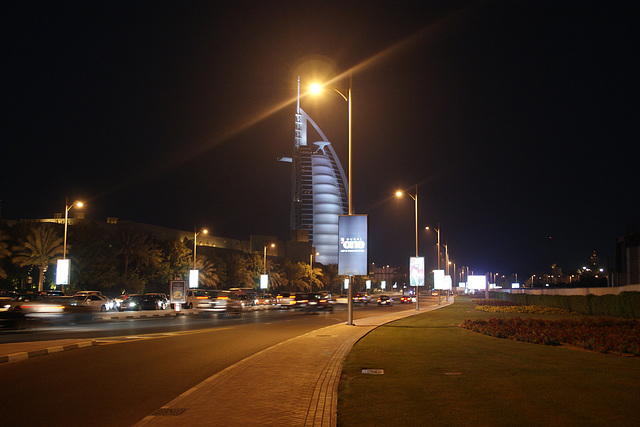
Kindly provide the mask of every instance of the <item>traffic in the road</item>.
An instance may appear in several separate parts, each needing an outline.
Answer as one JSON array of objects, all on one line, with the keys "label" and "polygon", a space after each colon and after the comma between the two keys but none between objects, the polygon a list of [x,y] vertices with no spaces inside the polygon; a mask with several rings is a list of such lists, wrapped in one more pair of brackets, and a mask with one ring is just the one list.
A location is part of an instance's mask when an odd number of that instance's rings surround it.
[{"label": "traffic in the road", "polygon": [[[347,304],[335,302],[320,308],[324,295],[319,300],[308,293],[287,296],[288,309],[277,304],[244,306],[242,310],[232,315],[211,313],[198,309],[183,309],[177,314],[175,310],[95,311],[91,319],[66,322],[29,319],[19,328],[2,328],[0,339],[5,343],[78,338],[97,341],[97,345],[77,350],[56,353],[12,363],[0,363],[0,376],[6,384],[11,384],[11,393],[4,400],[5,406],[13,409],[2,416],[7,424],[36,425],[46,421],[50,425],[94,425],[117,426],[132,425],[167,402],[204,380],[243,359],[282,342],[320,328],[345,322],[347,318]],[[354,305],[354,323],[363,318],[396,311],[413,309],[413,305],[378,306],[376,296]],[[101,415],[87,423],[89,413]],[[388,295],[393,299],[399,299],[400,295]],[[278,372],[264,372],[272,377]],[[118,408],[107,411],[103,408]]]}]

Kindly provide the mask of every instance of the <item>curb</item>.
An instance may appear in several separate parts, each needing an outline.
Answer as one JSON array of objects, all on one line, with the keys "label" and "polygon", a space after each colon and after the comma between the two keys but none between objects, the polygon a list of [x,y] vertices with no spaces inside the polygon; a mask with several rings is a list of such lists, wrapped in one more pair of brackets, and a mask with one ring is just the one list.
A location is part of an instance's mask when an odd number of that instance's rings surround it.
[{"label": "curb", "polygon": [[9,363],[46,355],[88,347],[97,345],[97,341],[93,340],[89,341],[85,341],[77,343],[60,346],[56,346],[47,348],[25,352],[21,352],[2,356],[0,356],[0,363]]}]

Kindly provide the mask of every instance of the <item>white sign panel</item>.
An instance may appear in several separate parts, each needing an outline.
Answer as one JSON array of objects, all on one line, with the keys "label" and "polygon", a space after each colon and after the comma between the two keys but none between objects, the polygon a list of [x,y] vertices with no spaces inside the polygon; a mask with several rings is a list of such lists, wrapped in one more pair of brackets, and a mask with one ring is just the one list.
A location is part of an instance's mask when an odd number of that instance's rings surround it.
[{"label": "white sign panel", "polygon": [[367,280],[366,283],[366,289],[369,290],[371,289],[371,280]]},{"label": "white sign panel", "polygon": [[68,259],[62,259],[57,261],[56,276],[56,285],[69,285],[69,280],[70,260]]},{"label": "white sign panel", "polygon": [[260,289],[268,289],[268,275],[264,274],[263,273],[260,277]]},{"label": "white sign panel", "polygon": [[349,279],[347,278],[345,279],[344,280],[344,289],[348,289],[349,287]]},{"label": "white sign panel", "polygon": [[199,278],[199,270],[190,270],[189,279],[189,288],[198,288]]},{"label": "white sign panel", "polygon": [[386,288],[386,281],[381,281],[381,289],[385,290]]},{"label": "white sign panel", "polygon": [[434,289],[445,289],[445,281],[444,276],[445,278],[444,270],[435,270],[433,271],[434,277]]},{"label": "white sign panel", "polygon": [[486,276],[482,275],[469,275],[467,279],[468,289],[479,290],[485,290],[487,285],[487,283]]}]

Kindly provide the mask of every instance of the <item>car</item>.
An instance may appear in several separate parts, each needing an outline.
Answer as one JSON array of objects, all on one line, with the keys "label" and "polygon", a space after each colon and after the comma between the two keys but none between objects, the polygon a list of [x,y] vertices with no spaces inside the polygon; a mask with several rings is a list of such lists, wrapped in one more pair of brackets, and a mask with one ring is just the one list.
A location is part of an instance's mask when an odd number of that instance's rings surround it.
[{"label": "car", "polygon": [[30,293],[12,293],[7,298],[3,298],[0,310],[2,320],[36,319],[45,320],[51,320],[59,318],[63,316],[65,312],[67,300],[63,297],[40,296]]},{"label": "car", "polygon": [[377,300],[377,304],[380,306],[385,305],[392,306],[393,304],[393,299],[390,297],[386,295],[380,295]]},{"label": "car", "polygon": [[439,291],[435,290],[432,290],[431,295],[434,296],[439,296]]},{"label": "car", "polygon": [[144,294],[147,296],[151,296],[158,299],[161,302],[157,304],[159,307],[163,307],[160,309],[165,309],[169,307],[170,306],[170,302],[168,296],[164,293],[157,293],[153,292],[155,293],[148,293]]},{"label": "car", "polygon": [[306,312],[327,311],[332,311],[334,306],[330,303],[330,299],[325,295],[318,293],[297,293],[296,296],[296,309],[300,309]]},{"label": "car", "polygon": [[139,305],[141,310],[164,310],[167,308],[168,304],[165,299],[159,294],[144,294],[140,299]]},{"label": "car", "polygon": [[102,295],[101,291],[78,291],[72,296],[75,297],[83,297],[89,295]]},{"label": "car", "polygon": [[203,313],[208,313],[233,314],[241,312],[243,307],[242,302],[237,296],[231,293],[223,291],[209,291],[207,300],[201,300],[197,307],[198,310]]},{"label": "car", "polygon": [[400,299],[400,303],[403,304],[408,303],[412,303],[412,298],[409,296],[401,296]]},{"label": "car", "polygon": [[348,296],[345,294],[339,294],[335,300],[336,303],[341,304],[347,304],[348,302]]},{"label": "car", "polygon": [[246,308],[247,307],[252,307],[256,305],[256,298],[254,298],[250,295],[241,294],[234,297],[241,302],[242,307]]},{"label": "car", "polygon": [[144,295],[138,294],[130,294],[123,299],[118,308],[119,311],[136,311],[141,310],[141,300]]},{"label": "car", "polygon": [[269,306],[275,304],[275,299],[271,294],[265,293],[261,293],[263,294],[258,294],[256,298],[256,305],[261,306]]},{"label": "car", "polygon": [[90,311],[98,311],[105,312],[109,310],[110,303],[108,299],[101,295],[91,294],[89,295],[81,295],[72,297],[69,306],[77,308],[86,308]]},{"label": "car", "polygon": [[369,302],[369,298],[368,295],[358,293],[352,296],[353,302],[354,304],[358,304],[363,305],[368,303]]},{"label": "car", "polygon": [[296,294],[292,292],[280,292],[276,297],[276,303],[279,308],[291,308],[295,307],[297,302],[296,299]]}]

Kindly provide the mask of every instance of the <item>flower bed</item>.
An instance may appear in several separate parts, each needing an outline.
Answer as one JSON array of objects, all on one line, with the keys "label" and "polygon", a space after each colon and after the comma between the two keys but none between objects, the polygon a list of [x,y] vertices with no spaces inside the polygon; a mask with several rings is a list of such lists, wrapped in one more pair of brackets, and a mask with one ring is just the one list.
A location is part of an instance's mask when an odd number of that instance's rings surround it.
[{"label": "flower bed", "polygon": [[507,313],[514,313],[521,314],[525,313],[562,315],[573,314],[567,310],[559,308],[539,305],[524,305],[505,300],[491,299],[475,299],[471,300],[476,304],[475,310],[493,313],[498,313],[502,312]]},{"label": "flower bed", "polygon": [[491,336],[526,342],[550,345],[568,344],[603,353],[625,354],[640,355],[640,321],[635,320],[591,318],[557,320],[553,321],[537,319],[523,319],[518,317],[509,319],[492,317],[488,320],[466,320],[459,326],[469,330]]}]

